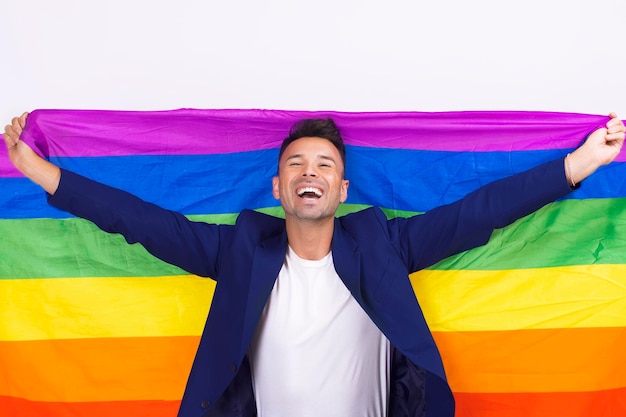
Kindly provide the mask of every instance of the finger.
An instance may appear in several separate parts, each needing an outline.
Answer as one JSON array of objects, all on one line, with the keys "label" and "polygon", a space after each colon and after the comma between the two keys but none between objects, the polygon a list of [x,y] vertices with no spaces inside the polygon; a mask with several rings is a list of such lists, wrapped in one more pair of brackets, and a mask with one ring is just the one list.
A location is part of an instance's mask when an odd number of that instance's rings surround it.
[{"label": "finger", "polygon": [[616,113],[612,113],[608,116],[610,116],[610,118],[609,122],[617,122],[622,120],[617,116],[617,114]]},{"label": "finger", "polygon": [[5,128],[5,133],[9,138],[13,139],[17,137],[18,136],[15,131],[15,130],[12,125],[7,125]]},{"label": "finger", "polygon": [[11,125],[12,129],[18,137],[22,134],[21,133],[23,129],[23,127],[20,121],[20,118],[18,117],[13,117]]},{"label": "finger", "polygon": [[16,146],[18,142],[18,137],[14,135],[14,134],[11,127],[7,126],[5,129],[5,133],[3,134],[3,138],[6,146],[9,150],[10,149]]},{"label": "finger", "polygon": [[626,128],[622,120],[615,118],[610,120],[607,124],[607,128],[610,133],[613,133],[626,130]]},{"label": "finger", "polygon": [[624,133],[625,132],[617,132],[619,133],[615,133],[607,134],[605,135],[605,139],[608,141],[619,140],[623,140],[625,136]]},{"label": "finger", "polygon": [[611,145],[618,144],[621,148],[623,141],[624,143],[625,136],[623,132],[619,132],[621,133],[617,133],[609,134],[605,135],[605,143],[609,145]]},{"label": "finger", "polygon": [[626,131],[626,127],[620,120],[619,122],[613,123],[608,126],[607,127],[607,133],[611,134],[614,133],[622,133]]},{"label": "finger", "polygon": [[6,125],[5,128],[5,132],[3,136],[6,138],[12,138],[15,134],[12,125]]},{"label": "finger", "polygon": [[22,129],[24,129],[26,124],[26,120],[28,116],[29,113],[28,112],[24,112],[19,118],[18,121]]}]

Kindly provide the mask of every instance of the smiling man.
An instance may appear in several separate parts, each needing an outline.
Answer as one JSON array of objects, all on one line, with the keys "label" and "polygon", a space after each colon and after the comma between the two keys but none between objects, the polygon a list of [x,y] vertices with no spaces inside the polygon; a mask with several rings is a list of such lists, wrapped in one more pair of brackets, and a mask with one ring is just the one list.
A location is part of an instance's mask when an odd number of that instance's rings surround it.
[{"label": "smiling man", "polygon": [[121,233],[129,243],[139,242],[155,256],[195,274],[217,279],[215,294],[179,411],[180,417],[223,416],[305,417],[310,416],[412,416],[453,417],[454,399],[445,379],[442,363],[407,276],[448,256],[486,243],[494,229],[502,227],[564,195],[602,165],[612,162],[622,148],[625,125],[611,113],[605,128],[597,129],[576,152],[517,175],[486,185],[456,202],[413,217],[388,220],[378,207],[335,218],[337,207],[348,198],[348,182],[345,178],[345,149],[339,131],[332,120],[309,119],[296,123],[281,146],[278,175],[272,181],[272,192],[284,208],[285,220],[246,210],[240,214],[235,225],[216,225],[190,221],[181,214],[165,210],[129,194],[59,168],[40,158],[19,138],[28,118],[26,113],[6,127],[4,137],[10,159],[16,167],[50,194],[48,203],[93,222],[106,232]]},{"label": "smiling man", "polygon": [[[278,416],[384,416],[387,412],[390,346],[388,341],[357,302],[334,269],[331,249],[337,206],[347,199],[348,181],[344,179],[345,165],[345,149],[334,123],[327,120],[305,120],[295,126],[290,137],[284,141],[279,156],[279,175],[273,178],[273,196],[280,200],[284,210],[288,245],[286,257],[263,313],[249,352],[257,407],[259,415]],[[325,131],[327,138],[317,137]]]}]

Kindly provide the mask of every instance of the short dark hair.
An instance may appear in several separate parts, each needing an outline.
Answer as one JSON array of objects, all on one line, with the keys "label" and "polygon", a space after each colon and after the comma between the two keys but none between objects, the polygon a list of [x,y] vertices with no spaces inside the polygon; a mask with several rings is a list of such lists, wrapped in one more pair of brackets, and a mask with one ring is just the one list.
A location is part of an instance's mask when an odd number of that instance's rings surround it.
[{"label": "short dark hair", "polygon": [[345,169],[346,159],[346,152],[344,142],[339,130],[334,121],[330,118],[323,119],[319,118],[303,119],[293,124],[288,135],[283,141],[280,148],[278,159],[279,161],[287,147],[293,142],[304,137],[319,137],[330,141],[336,148],[340,155]]}]

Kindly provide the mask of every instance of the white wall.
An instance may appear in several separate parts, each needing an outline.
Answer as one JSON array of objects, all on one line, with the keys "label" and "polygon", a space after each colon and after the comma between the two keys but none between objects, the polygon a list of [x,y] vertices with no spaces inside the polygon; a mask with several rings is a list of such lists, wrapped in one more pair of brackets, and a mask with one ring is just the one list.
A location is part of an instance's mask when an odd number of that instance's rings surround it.
[{"label": "white wall", "polygon": [[4,125],[14,114],[37,108],[116,109],[237,108],[367,111],[404,110],[427,111],[461,110],[547,110],[605,114],[613,110],[626,119],[626,0],[376,0],[317,0],[309,2],[290,0],[170,0],[0,0],[0,83],[0,121]]}]

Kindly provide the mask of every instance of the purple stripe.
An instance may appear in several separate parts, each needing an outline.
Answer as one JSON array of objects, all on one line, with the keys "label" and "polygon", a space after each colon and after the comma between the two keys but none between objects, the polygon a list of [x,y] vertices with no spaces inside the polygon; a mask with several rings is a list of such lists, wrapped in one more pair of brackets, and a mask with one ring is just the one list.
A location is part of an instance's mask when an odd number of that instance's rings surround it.
[{"label": "purple stripe", "polygon": [[[322,112],[267,110],[206,110],[183,109],[170,111],[102,111],[80,110],[37,110],[30,114],[23,139],[47,156],[109,156],[171,154],[175,155],[228,153],[277,148],[293,123],[299,119],[313,117],[333,117],[341,129],[347,144],[379,148],[399,148],[423,150],[464,151],[505,151],[563,149],[576,147],[593,129],[604,125],[609,118],[602,116],[570,113],[493,111],[483,112]],[[0,176],[15,176],[15,171],[8,168],[6,159],[0,155]]]},{"label": "purple stripe", "polygon": [[0,146],[0,178],[7,178],[24,177],[18,170],[13,167],[8,159],[6,152],[6,148],[4,146]]},{"label": "purple stripe", "polygon": [[347,143],[360,146],[430,150],[469,151],[507,151],[566,148],[575,146],[593,129],[606,123],[608,117],[576,114],[527,112],[361,113],[244,110],[177,110],[160,112],[82,111],[38,111],[33,113],[27,133],[39,145],[45,137],[61,144],[50,145],[50,156],[87,156],[149,154],[198,154],[229,153],[278,147],[294,121],[308,117],[333,117],[342,130]]}]

